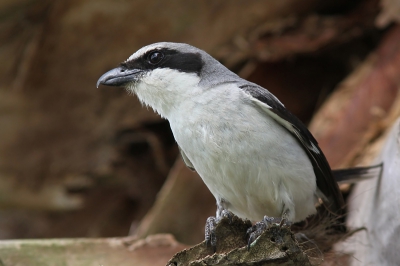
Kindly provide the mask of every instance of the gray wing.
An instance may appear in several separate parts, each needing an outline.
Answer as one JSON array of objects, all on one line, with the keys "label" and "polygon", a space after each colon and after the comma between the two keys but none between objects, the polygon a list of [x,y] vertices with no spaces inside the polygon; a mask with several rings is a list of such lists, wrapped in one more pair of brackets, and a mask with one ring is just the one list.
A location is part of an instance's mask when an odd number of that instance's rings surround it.
[{"label": "gray wing", "polygon": [[331,211],[339,215],[343,213],[344,200],[337,183],[334,178],[330,167],[324,155],[320,149],[317,142],[302,122],[285,108],[283,104],[272,94],[267,90],[255,84],[248,83],[239,86],[244,92],[251,96],[251,100],[294,136],[302,146],[309,158],[312,164],[316,178],[316,181],[318,189],[323,195],[319,195],[322,199],[326,207]]},{"label": "gray wing", "polygon": [[178,146],[183,160],[187,167],[193,171],[195,171],[195,169],[193,165],[189,159],[180,147]]}]

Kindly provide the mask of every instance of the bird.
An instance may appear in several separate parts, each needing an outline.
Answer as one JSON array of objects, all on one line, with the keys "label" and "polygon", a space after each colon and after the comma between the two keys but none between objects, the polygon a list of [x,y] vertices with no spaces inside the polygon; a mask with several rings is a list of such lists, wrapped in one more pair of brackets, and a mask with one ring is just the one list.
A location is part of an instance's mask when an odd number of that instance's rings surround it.
[{"label": "bird", "polygon": [[[333,215],[342,216],[344,212],[344,200],[328,162],[314,137],[303,123],[295,116],[268,90],[256,84],[241,78],[203,50],[184,43],[159,42],[145,46],[134,53],[117,67],[103,74],[97,81],[97,85],[122,86],[129,92],[136,95],[141,102],[169,121],[171,129],[185,163],[191,169],[198,173],[216,200],[217,206],[216,216],[208,219],[206,225],[206,240],[210,240],[215,223],[228,213],[232,213],[240,218],[267,223],[270,217],[279,217],[290,223],[300,222],[317,212],[316,206],[320,201]],[[347,173],[344,169],[338,174],[341,178],[369,172],[367,168],[359,168]]]}]

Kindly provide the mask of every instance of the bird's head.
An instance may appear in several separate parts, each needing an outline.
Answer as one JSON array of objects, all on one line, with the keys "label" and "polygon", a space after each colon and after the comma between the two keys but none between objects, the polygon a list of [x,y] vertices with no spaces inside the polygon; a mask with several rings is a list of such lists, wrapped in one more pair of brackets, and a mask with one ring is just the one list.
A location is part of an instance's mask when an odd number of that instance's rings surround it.
[{"label": "bird's head", "polygon": [[194,92],[201,79],[201,75],[204,64],[202,54],[206,54],[201,50],[186,44],[176,43],[156,43],[144,47],[140,49],[117,67],[102,75],[98,81],[97,86],[100,84],[111,86],[123,86],[129,91],[136,94],[143,103],[150,106],[162,115],[167,116],[169,111]]},{"label": "bird's head", "polygon": [[224,81],[229,77],[238,77],[228,70],[216,60],[202,50],[187,44],[162,42],[149,45],[140,49],[129,57],[125,62],[121,63],[118,67],[111,70],[102,75],[97,82],[97,87],[101,84],[111,86],[123,86],[129,91],[136,94],[143,103],[150,106],[163,116],[168,118],[168,113],[172,110],[188,99],[192,100],[206,89],[211,87],[220,81]]}]

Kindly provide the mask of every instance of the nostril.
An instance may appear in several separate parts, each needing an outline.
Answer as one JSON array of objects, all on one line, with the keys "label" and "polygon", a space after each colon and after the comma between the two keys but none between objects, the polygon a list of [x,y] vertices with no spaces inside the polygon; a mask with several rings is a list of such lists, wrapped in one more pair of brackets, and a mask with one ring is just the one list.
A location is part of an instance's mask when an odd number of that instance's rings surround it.
[{"label": "nostril", "polygon": [[121,69],[120,72],[125,72],[125,69]]}]

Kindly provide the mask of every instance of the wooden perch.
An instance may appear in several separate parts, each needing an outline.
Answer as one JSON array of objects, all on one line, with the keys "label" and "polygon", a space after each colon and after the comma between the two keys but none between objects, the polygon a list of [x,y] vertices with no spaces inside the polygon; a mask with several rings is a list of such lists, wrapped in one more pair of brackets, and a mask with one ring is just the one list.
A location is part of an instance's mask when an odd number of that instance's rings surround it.
[{"label": "wooden perch", "polygon": [[233,215],[232,222],[227,218],[223,218],[218,224],[216,228],[216,235],[218,236],[216,252],[203,241],[203,242],[189,249],[184,250],[176,254],[167,264],[167,266],[190,266],[233,265],[253,266],[260,265],[300,265],[304,266],[311,265],[306,254],[302,251],[289,228],[273,225],[263,233],[260,237],[256,239],[248,249],[247,244],[246,231],[251,225],[250,221],[244,221]]},{"label": "wooden perch", "polygon": [[175,253],[185,247],[175,241],[171,235],[156,235],[143,239],[138,239],[130,237],[124,238],[82,239],[21,240],[16,240],[0,241],[0,265],[58,266],[59,265],[84,266],[109,266],[113,265],[124,266],[140,265],[141,266],[162,266]]}]

